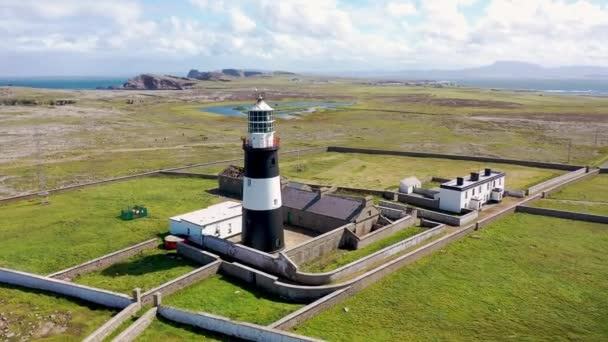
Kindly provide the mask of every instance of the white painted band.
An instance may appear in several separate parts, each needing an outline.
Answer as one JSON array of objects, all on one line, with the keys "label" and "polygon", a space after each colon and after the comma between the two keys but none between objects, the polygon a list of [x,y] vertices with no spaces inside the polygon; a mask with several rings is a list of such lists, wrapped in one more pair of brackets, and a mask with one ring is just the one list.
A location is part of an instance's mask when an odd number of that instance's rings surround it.
[{"label": "white painted band", "polygon": [[243,179],[243,207],[250,210],[256,210],[256,211],[276,209],[282,207],[280,176],[263,179],[257,179],[245,177]]},{"label": "white painted band", "polygon": [[270,132],[268,133],[249,133],[249,144],[254,148],[267,148],[274,147],[274,132]]}]

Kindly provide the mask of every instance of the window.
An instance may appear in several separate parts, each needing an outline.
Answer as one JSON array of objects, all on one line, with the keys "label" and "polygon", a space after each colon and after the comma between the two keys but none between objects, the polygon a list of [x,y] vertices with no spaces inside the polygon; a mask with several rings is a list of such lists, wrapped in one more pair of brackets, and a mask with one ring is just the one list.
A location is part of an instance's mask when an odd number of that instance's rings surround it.
[{"label": "window", "polygon": [[275,206],[278,205],[278,199],[274,199],[273,202]]},{"label": "window", "polygon": [[473,197],[476,193],[476,188],[473,188],[472,193]]},{"label": "window", "polygon": [[247,181],[247,185],[250,186],[251,186],[252,180],[248,178]]},{"label": "window", "polygon": [[465,191],[465,197],[463,198],[467,199],[468,197],[468,191]]},{"label": "window", "polygon": [[232,233],[232,225],[233,224],[229,223],[228,232],[229,234]]},{"label": "window", "polygon": [[274,165],[276,165],[276,158],[272,158],[271,160],[271,164]]},{"label": "window", "polygon": [[368,216],[371,217],[372,215],[372,213],[370,209],[368,212]]}]

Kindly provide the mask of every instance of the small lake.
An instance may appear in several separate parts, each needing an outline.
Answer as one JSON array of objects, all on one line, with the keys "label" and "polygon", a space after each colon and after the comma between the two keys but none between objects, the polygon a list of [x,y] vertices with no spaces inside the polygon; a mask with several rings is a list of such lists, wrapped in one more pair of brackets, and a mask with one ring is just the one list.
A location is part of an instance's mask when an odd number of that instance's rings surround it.
[{"label": "small lake", "polygon": [[[309,114],[321,109],[336,109],[354,104],[350,102],[267,102],[270,106],[274,108],[275,117],[286,119],[291,119],[296,118],[301,115]],[[228,105],[204,107],[197,108],[201,111],[227,116],[246,116],[248,110],[251,105],[236,105]]]}]

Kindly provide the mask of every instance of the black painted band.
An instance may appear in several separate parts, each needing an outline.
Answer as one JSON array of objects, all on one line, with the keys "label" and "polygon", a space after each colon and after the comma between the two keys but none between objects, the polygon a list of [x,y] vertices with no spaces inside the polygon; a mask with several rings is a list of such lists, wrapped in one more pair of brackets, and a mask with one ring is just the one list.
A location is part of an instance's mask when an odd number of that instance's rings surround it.
[{"label": "black painted band", "polygon": [[279,168],[278,153],[277,149],[259,149],[245,148],[245,160],[244,164],[245,170],[244,176],[250,178],[265,179],[279,176]]},{"label": "black painted band", "polygon": [[278,208],[273,210],[257,211],[243,208],[242,229],[242,244],[266,252],[273,252],[278,251],[284,248],[284,239],[283,226],[282,209]]}]

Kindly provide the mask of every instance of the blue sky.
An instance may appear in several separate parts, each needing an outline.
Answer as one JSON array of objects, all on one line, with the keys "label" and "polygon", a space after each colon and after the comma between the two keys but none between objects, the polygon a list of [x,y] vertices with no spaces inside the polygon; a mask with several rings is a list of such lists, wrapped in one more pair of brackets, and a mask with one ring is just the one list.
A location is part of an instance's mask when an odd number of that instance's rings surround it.
[{"label": "blue sky", "polygon": [[192,0],[172,1],[150,0],[2,0],[0,6],[0,76],[58,75],[132,75],[143,72],[167,72],[184,74],[191,68],[207,70],[229,67],[321,72],[334,71],[423,69],[428,68],[458,68],[483,65],[499,60],[519,60],[551,66],[566,65],[608,65],[608,0],[290,0]]}]

